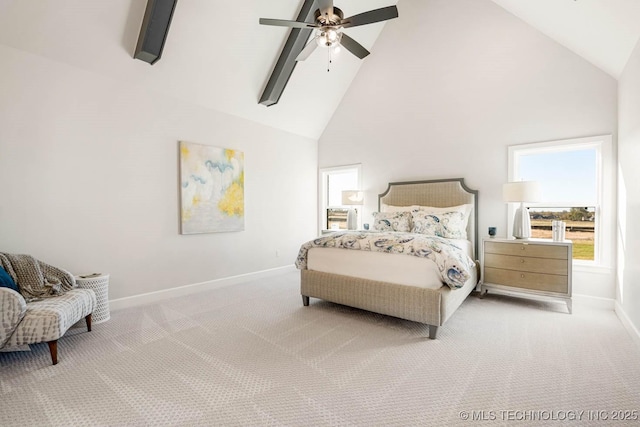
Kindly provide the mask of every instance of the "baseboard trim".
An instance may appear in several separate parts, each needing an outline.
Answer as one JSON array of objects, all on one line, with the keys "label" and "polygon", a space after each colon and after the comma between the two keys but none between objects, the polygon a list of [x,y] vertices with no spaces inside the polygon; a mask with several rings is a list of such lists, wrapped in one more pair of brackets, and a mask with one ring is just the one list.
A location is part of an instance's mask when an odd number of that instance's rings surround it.
[{"label": "baseboard trim", "polygon": [[110,310],[113,311],[144,305],[163,300],[180,296],[189,295],[199,292],[233,285],[253,280],[271,277],[280,274],[296,270],[294,265],[281,267],[244,274],[228,277],[162,290],[111,300],[109,302]]},{"label": "baseboard trim", "polygon": [[640,331],[635,327],[618,301],[616,300],[614,310],[621,322],[627,330],[636,344],[640,347]]},{"label": "baseboard trim", "polygon": [[610,310],[614,310],[615,300],[609,298],[597,297],[588,295],[580,294],[575,294],[571,297],[574,303],[580,306],[584,306],[592,308]]}]

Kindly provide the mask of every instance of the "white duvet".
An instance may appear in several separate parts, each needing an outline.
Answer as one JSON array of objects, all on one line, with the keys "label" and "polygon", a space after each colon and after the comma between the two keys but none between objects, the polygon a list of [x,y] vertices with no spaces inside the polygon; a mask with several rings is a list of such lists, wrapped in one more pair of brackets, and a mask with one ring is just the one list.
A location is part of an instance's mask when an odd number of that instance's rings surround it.
[{"label": "white duvet", "polygon": [[475,264],[469,255],[471,251],[471,243],[465,240],[455,240],[408,233],[386,232],[337,232],[308,242],[302,245],[296,264],[298,268],[320,271],[393,283],[432,288],[439,288],[444,283],[454,289],[462,287],[468,279],[475,275]]}]

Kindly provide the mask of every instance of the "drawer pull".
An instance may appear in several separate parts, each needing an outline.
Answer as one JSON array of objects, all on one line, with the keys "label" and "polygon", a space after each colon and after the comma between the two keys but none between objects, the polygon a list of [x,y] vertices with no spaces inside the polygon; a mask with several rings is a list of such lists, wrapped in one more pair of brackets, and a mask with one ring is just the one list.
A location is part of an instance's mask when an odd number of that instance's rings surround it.
[{"label": "drawer pull", "polygon": [[521,263],[524,263],[525,261],[525,259],[521,259]]},{"label": "drawer pull", "polygon": [[521,247],[521,250],[525,250],[525,246],[523,244]]},{"label": "drawer pull", "polygon": [[519,276],[524,279],[526,277],[524,276],[526,275],[522,274]]}]

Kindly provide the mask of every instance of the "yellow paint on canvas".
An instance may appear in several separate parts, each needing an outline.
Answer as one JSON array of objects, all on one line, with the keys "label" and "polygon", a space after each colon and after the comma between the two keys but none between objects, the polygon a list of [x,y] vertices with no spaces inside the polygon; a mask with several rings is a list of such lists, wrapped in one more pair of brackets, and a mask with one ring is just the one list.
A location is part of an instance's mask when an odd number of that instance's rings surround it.
[{"label": "yellow paint on canvas", "polygon": [[183,159],[187,159],[186,158],[189,154],[189,150],[185,143],[181,143],[180,146],[181,155]]},{"label": "yellow paint on canvas", "polygon": [[232,215],[243,216],[244,214],[244,202],[243,187],[239,182],[234,182],[227,189],[219,203],[218,206],[221,211],[228,216],[234,216]]}]

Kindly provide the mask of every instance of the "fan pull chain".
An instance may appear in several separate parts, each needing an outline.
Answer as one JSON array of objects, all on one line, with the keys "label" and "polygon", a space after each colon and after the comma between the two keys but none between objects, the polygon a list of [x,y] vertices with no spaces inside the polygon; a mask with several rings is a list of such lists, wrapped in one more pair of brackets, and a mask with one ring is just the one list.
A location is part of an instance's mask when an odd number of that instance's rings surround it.
[{"label": "fan pull chain", "polygon": [[332,62],[332,59],[331,54],[332,48],[330,47],[327,49],[328,53],[328,63],[327,72],[331,71],[330,70],[330,66]]}]

